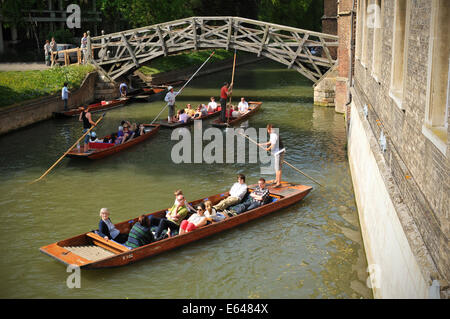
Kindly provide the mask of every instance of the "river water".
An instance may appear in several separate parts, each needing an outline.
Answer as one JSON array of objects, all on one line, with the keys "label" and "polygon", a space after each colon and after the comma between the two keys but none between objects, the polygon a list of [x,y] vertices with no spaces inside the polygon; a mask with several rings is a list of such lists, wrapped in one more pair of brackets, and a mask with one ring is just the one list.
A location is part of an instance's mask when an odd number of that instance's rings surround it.
[{"label": "river water", "polygon": [[[39,252],[39,247],[98,228],[99,208],[108,207],[114,223],[171,206],[175,189],[182,188],[188,201],[229,190],[238,173],[246,174],[248,183],[256,183],[260,175],[260,163],[235,164],[173,163],[170,150],[179,141],[171,140],[171,130],[161,130],[156,137],[122,153],[97,161],[80,161],[65,159],[42,181],[29,185],[49,168],[80,135],[81,123],[74,119],[45,121],[0,137],[0,209],[1,213],[0,234],[2,257],[0,261],[0,298],[372,298],[372,291],[366,286],[367,266],[346,154],[344,118],[332,109],[313,106],[313,92],[311,83],[296,72],[269,61],[240,67],[236,70],[234,96],[263,102],[262,109],[248,121],[248,125],[257,128],[265,127],[268,122],[279,128],[287,151],[285,160],[322,183],[322,187],[285,165],[282,179],[313,186],[313,190],[303,201],[263,218],[163,254],[121,268],[81,271],[81,288],[69,288],[66,282],[70,274],[64,265]],[[96,132],[101,136],[116,130],[121,119],[128,119],[134,122],[151,122],[165,104],[161,100],[153,103],[135,103],[109,111]],[[231,70],[194,79],[178,98],[178,104],[207,102],[210,96],[218,96],[221,84],[232,76]],[[203,129],[209,128],[208,122],[203,124]]]}]

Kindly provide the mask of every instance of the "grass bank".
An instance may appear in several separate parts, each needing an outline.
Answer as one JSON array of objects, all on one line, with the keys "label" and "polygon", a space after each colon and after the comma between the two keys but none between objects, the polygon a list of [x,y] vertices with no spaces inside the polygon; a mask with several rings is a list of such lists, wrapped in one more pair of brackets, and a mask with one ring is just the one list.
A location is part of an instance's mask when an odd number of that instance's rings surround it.
[{"label": "grass bank", "polygon": [[71,90],[78,88],[88,73],[92,72],[95,68],[91,65],[71,65],[62,67],[57,66],[43,71],[16,71],[0,72],[0,107],[8,106],[28,100],[48,95],[59,93],[63,86],[63,83],[67,81]]},{"label": "grass bank", "polygon": [[[209,57],[213,50],[203,50],[201,51],[196,51],[167,56],[168,57],[161,57],[151,61],[148,65],[145,65],[140,68],[139,71],[146,75],[151,75],[155,74],[198,65],[199,66]],[[218,61],[222,61],[233,57],[234,52],[221,49],[216,49],[214,54],[211,58],[208,63],[212,63]]]}]

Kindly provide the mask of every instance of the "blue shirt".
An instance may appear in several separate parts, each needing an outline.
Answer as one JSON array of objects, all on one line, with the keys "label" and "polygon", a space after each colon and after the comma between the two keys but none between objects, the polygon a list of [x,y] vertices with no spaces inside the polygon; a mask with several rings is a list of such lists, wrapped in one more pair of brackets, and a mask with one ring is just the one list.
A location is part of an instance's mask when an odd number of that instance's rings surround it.
[{"label": "blue shirt", "polygon": [[67,100],[68,98],[68,92],[69,92],[67,87],[65,85],[62,89],[62,98],[63,100]]},{"label": "blue shirt", "polygon": [[125,93],[127,93],[127,89],[128,89],[127,85],[125,83],[121,83],[123,84],[120,84],[119,89],[119,93],[122,94],[122,88],[125,88]]}]

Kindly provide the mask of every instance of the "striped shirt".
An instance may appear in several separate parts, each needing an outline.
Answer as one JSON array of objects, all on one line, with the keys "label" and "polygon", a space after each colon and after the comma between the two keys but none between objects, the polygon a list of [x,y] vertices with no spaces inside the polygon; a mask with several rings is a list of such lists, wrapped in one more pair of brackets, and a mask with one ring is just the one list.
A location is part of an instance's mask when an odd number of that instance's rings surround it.
[{"label": "striped shirt", "polygon": [[[258,196],[260,196],[262,197],[262,201],[264,204],[267,200],[269,195],[269,189],[267,188],[260,188],[260,186],[257,186],[252,193]],[[252,198],[253,201],[257,201],[256,199]]]},{"label": "striped shirt", "polygon": [[125,245],[133,249],[150,243],[154,241],[154,237],[149,228],[143,226],[138,222],[136,222],[130,231],[127,242],[126,241]]}]

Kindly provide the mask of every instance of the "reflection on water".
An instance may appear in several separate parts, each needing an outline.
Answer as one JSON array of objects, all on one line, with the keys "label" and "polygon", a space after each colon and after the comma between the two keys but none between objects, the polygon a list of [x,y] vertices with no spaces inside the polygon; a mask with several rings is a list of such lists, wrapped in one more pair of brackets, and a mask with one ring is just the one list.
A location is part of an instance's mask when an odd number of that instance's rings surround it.
[{"label": "reflection on water", "polygon": [[[0,237],[3,254],[0,264],[0,298],[274,298],[372,298],[371,291],[366,287],[367,269],[345,149],[345,131],[343,117],[332,109],[312,106],[312,85],[297,73],[271,63],[261,63],[242,67],[235,73],[234,101],[243,95],[248,100],[263,101],[262,109],[242,126],[262,128],[269,122],[280,129],[287,151],[286,160],[326,186],[322,188],[288,167],[284,167],[283,179],[313,186],[314,190],[301,202],[271,215],[152,258],[122,268],[82,271],[81,289],[69,289],[66,285],[67,276],[66,267],[39,252],[41,246],[97,228],[100,208],[109,207],[113,223],[170,206],[173,201],[173,190],[182,188],[189,201],[227,190],[239,172],[245,174],[249,183],[255,183],[260,176],[260,164],[174,164],[170,157],[171,148],[178,141],[171,141],[171,130],[161,130],[156,137],[127,151],[99,161],[80,161],[65,159],[42,181],[31,185],[27,184],[38,177],[56,161],[81,133],[81,126],[77,119],[45,121],[0,138],[0,209],[2,213]],[[124,118],[138,123],[151,122],[165,104],[161,101],[149,104],[137,103],[110,111],[97,130],[97,135],[102,136],[116,130],[119,122]],[[193,80],[178,99],[178,106],[189,102],[193,105],[208,101],[210,96],[217,96],[222,82],[230,78],[232,70]],[[210,127],[205,122],[203,129]]]}]

